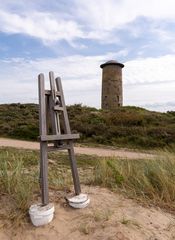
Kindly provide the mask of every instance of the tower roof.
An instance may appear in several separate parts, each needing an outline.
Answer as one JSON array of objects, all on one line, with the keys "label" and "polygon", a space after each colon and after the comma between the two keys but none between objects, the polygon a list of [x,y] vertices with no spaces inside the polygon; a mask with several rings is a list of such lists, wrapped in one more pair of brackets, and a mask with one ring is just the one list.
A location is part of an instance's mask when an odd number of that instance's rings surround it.
[{"label": "tower roof", "polygon": [[101,69],[102,68],[108,65],[117,65],[121,67],[122,69],[124,66],[124,64],[120,63],[119,62],[114,60],[112,60],[105,62],[105,63],[100,65]]}]

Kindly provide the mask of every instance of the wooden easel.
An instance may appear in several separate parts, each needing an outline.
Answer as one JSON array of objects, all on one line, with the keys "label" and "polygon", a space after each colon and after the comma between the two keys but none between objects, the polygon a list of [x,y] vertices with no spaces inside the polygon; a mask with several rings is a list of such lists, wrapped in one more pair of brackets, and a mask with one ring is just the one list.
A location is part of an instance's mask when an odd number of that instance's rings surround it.
[{"label": "wooden easel", "polygon": [[[39,102],[39,114],[40,136],[40,182],[42,198],[42,204],[46,206],[49,202],[48,179],[48,150],[52,150],[67,149],[68,151],[73,179],[75,194],[78,195],[81,193],[79,178],[77,169],[76,160],[74,152],[73,141],[74,140],[79,138],[79,134],[71,134],[71,132],[68,117],[62,87],[61,80],[58,76],[55,80],[53,72],[49,72],[50,86],[50,90],[45,90],[44,74],[38,74]],[[52,147],[48,146],[48,143],[53,143]]]}]

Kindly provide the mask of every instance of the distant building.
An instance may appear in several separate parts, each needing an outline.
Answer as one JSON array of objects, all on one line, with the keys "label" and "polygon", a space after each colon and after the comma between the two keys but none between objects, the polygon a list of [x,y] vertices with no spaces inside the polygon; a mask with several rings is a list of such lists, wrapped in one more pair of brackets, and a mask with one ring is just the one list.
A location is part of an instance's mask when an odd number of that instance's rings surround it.
[{"label": "distant building", "polygon": [[123,105],[123,98],[122,79],[122,69],[124,66],[123,64],[113,60],[112,60],[100,65],[103,71],[102,74],[102,93],[101,108],[104,109],[115,109]]}]

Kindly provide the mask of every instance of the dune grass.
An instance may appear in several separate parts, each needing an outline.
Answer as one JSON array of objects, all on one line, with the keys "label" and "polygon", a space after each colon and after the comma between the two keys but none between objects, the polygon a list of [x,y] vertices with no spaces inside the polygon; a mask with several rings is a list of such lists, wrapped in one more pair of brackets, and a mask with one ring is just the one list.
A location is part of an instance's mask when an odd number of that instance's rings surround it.
[{"label": "dune grass", "polygon": [[[156,159],[142,159],[132,160],[112,158],[103,158],[94,156],[80,155],[77,156],[77,162],[81,184],[97,185],[110,188],[114,191],[122,192],[131,198],[136,199],[144,203],[164,208],[172,212],[175,212],[175,153],[167,151],[165,152],[159,152],[159,153]],[[14,223],[21,222],[21,219],[27,219],[28,209],[33,202],[39,201],[40,191],[38,182],[39,172],[39,152],[30,150],[20,150],[12,148],[0,148],[0,204],[0,218],[4,220],[5,218],[12,221]],[[72,186],[72,180],[69,162],[67,155],[64,153],[49,153],[49,183],[50,191],[59,190],[64,191],[68,189]],[[5,206],[2,205],[5,201]]]},{"label": "dune grass", "polygon": [[[39,200],[40,196],[39,181],[39,151],[33,150],[16,149],[9,147],[1,147],[0,150],[0,219],[9,219],[16,224],[21,223],[21,220],[25,218],[28,214],[28,210],[30,206],[33,202],[42,201]],[[58,190],[62,190],[66,191],[70,189],[73,183],[70,168],[69,160],[67,154],[63,153],[58,153],[50,152],[49,155],[49,185],[50,189]],[[78,158],[79,171],[80,179],[86,182],[88,178],[84,173],[84,168],[91,172],[92,166],[94,165],[93,161],[94,157],[83,155],[79,155]],[[3,202],[5,202],[5,206],[3,206]]]},{"label": "dune grass", "polygon": [[124,159],[119,159],[105,158],[100,161],[98,161],[94,171],[94,183],[105,187],[109,187],[114,190],[120,189],[124,192],[129,196],[140,200],[143,202],[165,208],[175,211],[175,154],[168,152],[160,152],[156,159],[136,159],[132,160]]}]

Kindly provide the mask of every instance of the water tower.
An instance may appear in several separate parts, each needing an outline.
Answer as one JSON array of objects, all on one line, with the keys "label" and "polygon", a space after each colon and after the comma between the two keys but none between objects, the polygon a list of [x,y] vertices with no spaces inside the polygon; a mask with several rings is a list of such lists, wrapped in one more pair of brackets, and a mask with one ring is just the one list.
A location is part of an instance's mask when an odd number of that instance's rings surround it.
[{"label": "water tower", "polygon": [[122,79],[122,69],[124,66],[123,64],[113,60],[109,61],[108,61],[105,63],[100,65],[103,71],[102,72],[102,100],[101,105],[102,109],[115,109],[123,105],[123,98]]}]

